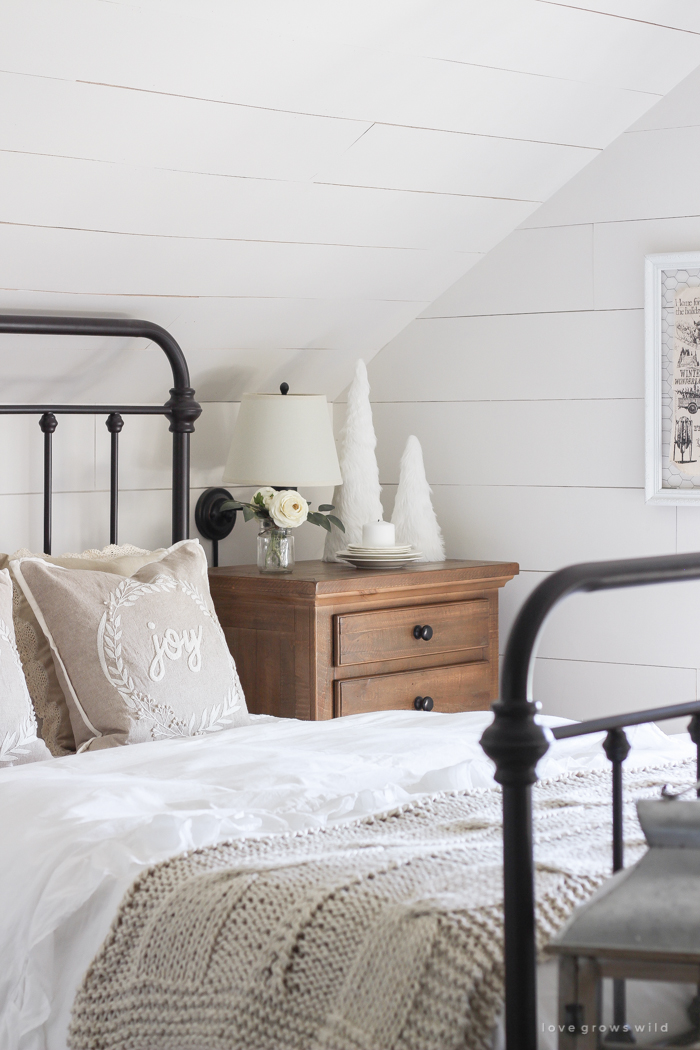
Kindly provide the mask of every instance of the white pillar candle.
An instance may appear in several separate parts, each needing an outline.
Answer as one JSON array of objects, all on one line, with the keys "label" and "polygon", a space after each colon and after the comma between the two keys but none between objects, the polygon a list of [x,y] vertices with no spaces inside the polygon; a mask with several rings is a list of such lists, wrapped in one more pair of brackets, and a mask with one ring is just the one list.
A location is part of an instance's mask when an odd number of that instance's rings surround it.
[{"label": "white pillar candle", "polygon": [[382,521],[375,521],[363,525],[362,530],[362,543],[364,547],[391,547],[395,546],[395,527],[393,523]]}]

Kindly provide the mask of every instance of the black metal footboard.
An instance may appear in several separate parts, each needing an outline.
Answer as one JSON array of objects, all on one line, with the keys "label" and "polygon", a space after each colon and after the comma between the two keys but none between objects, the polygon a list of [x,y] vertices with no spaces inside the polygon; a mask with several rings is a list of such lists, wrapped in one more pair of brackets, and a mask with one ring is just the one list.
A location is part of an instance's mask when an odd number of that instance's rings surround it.
[{"label": "black metal footboard", "polygon": [[[573,593],[700,579],[700,553],[660,557],[580,564],[561,569],[542,582],[524,603],[514,623],[507,644],[502,671],[500,699],[493,706],[495,719],[482,736],[483,749],[496,765],[495,780],[502,785],[503,807],[505,945],[505,1021],[507,1050],[537,1050],[535,914],[531,787],[536,780],[535,767],[549,746],[543,729],[535,723],[536,706],[530,697],[537,639],[548,615],[559,601]],[[689,729],[696,744],[700,742],[700,701],[644,711],[553,729],[555,738],[608,730],[604,748],[613,765],[613,866],[622,866],[622,798],[621,767],[629,747],[622,727],[685,715],[693,715]]]}]

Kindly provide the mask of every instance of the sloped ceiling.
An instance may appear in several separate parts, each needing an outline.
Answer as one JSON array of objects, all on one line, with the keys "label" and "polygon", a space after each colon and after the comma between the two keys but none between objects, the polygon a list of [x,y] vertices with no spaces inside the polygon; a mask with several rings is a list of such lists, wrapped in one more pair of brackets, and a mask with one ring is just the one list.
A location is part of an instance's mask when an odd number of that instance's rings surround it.
[{"label": "sloped ceiling", "polygon": [[[589,5],[537,0],[129,0],[3,0],[0,48],[0,309],[142,316],[166,326],[184,346],[201,400],[237,400],[244,389],[271,390],[284,378],[296,389],[336,395],[344,388],[356,356],[371,356],[700,63],[700,7],[695,0],[589,0]],[[161,353],[143,344],[0,339],[1,400],[162,400],[169,378]]]}]

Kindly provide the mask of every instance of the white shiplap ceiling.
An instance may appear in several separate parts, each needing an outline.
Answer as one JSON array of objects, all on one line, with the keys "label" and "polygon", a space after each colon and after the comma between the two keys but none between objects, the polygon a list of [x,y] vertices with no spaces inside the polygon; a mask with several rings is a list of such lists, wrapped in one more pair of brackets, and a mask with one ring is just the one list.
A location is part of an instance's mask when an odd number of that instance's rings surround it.
[{"label": "white shiplap ceiling", "polygon": [[[345,385],[356,356],[368,359],[504,237],[700,63],[700,7],[695,0],[608,0],[577,4],[544,0],[171,0],[0,0],[0,309],[139,315],[166,325],[183,344],[202,400],[236,400],[244,389],[274,389],[283,377],[296,389],[319,390],[334,398]],[[159,351],[88,341],[80,348],[47,339],[31,343],[1,337],[2,401],[48,398],[161,400],[169,377]]]}]

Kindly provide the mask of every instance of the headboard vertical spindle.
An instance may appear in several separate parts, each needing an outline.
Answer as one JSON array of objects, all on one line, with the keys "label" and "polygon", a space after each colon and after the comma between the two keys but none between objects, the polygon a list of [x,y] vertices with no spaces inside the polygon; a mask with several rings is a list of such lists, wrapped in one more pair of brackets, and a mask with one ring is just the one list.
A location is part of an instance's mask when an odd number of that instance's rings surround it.
[{"label": "headboard vertical spindle", "polygon": [[120,413],[112,412],[107,416],[106,426],[111,436],[110,461],[110,544],[118,544],[118,451],[119,435],[124,425],[123,417]]},{"label": "headboard vertical spindle", "polygon": [[56,417],[52,412],[44,412],[40,418],[39,424],[44,436],[44,467],[43,498],[43,543],[44,553],[50,555],[52,542],[52,436],[58,425]]}]

